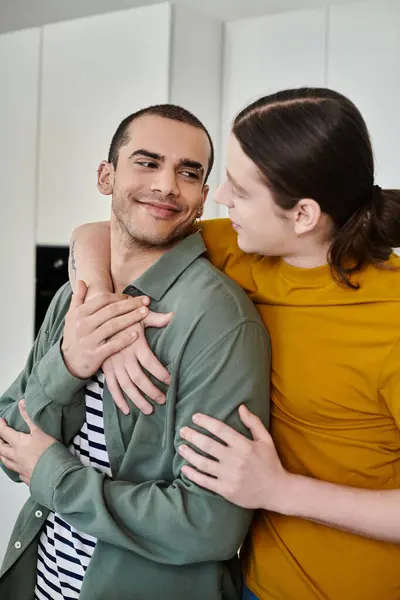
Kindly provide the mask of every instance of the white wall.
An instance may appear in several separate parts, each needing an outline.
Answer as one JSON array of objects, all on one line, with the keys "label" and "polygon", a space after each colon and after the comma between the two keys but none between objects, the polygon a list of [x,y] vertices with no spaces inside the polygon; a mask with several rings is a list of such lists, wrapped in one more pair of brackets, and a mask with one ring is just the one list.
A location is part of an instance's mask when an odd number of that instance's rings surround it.
[{"label": "white wall", "polygon": [[204,218],[211,218],[218,215],[218,209],[212,198],[215,189],[218,183],[219,161],[221,155],[220,140],[220,131],[223,69],[223,22],[184,7],[175,5],[173,9],[173,28],[171,56],[170,102],[181,105],[194,113],[197,117],[201,119],[211,134],[215,147],[215,164],[209,181],[210,193],[205,207]]},{"label": "white wall", "polygon": [[[34,301],[34,249],[37,127],[40,30],[34,29],[27,31],[0,36],[0,79],[1,83],[0,106],[0,179],[2,183],[0,207],[0,270],[2,283],[0,299],[0,389],[5,390],[21,369],[32,345]],[[27,494],[26,486],[10,482],[4,475],[0,473],[0,561],[21,505]]]},{"label": "white wall", "polygon": [[39,197],[37,243],[45,245],[68,244],[72,229],[82,222],[109,219],[111,198],[101,196],[96,189],[96,173],[99,162],[106,159],[111,138],[121,120],[133,112],[150,104],[168,102],[171,9],[169,4],[162,4],[151,7],[114,13],[45,26],[43,36],[43,68],[41,100],[39,168]]},{"label": "white wall", "polygon": [[400,187],[399,147],[400,133],[400,2],[396,0],[376,0],[344,6],[332,7],[330,11],[329,28],[329,55],[327,75],[328,85],[350,97],[360,109],[370,130],[376,158],[376,178],[381,187]]},{"label": "white wall", "polygon": [[318,86],[324,85],[325,79],[327,9],[318,9],[273,15],[228,23],[226,28],[225,49],[223,110],[222,122],[223,152],[221,178],[223,174],[227,140],[233,119],[240,110],[257,98],[285,88],[306,85]]}]

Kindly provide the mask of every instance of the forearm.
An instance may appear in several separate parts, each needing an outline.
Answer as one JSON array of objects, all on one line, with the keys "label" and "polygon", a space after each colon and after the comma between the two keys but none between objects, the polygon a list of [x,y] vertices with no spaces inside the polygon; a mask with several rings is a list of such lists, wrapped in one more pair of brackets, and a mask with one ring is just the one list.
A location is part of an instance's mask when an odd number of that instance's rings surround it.
[{"label": "forearm", "polygon": [[228,503],[224,499],[192,485],[179,478],[172,482],[162,481],[147,481],[136,484],[128,481],[112,480],[92,467],[85,467],[62,445],[54,444],[40,457],[31,479],[31,496],[37,502],[62,516],[70,525],[109,544],[135,553],[159,563],[180,565],[213,560],[228,560],[236,553],[244,538],[251,521],[252,513]]},{"label": "forearm", "polygon": [[[60,343],[56,342],[41,359],[31,365],[29,360],[26,368],[8,389],[0,398],[0,416],[6,420],[9,426],[18,431],[27,431],[26,424],[19,411],[18,402],[24,398],[28,414],[35,424],[48,434],[61,441],[65,441],[65,436],[72,437],[80,427],[84,419],[84,412],[83,389],[87,380],[80,380],[69,373],[63,361],[60,349]],[[69,425],[62,423],[65,418]]]},{"label": "forearm", "polygon": [[367,490],[342,486],[298,475],[290,475],[284,496],[277,506],[269,508],[290,516],[299,517],[362,536],[382,541],[400,543],[400,490]]},{"label": "forearm", "polygon": [[111,276],[110,259],[110,222],[99,222],[81,225],[74,230],[71,237],[69,263],[69,276],[72,288],[75,289],[76,280],[83,280],[87,284],[90,294],[92,295],[106,291],[112,291],[113,287]]}]

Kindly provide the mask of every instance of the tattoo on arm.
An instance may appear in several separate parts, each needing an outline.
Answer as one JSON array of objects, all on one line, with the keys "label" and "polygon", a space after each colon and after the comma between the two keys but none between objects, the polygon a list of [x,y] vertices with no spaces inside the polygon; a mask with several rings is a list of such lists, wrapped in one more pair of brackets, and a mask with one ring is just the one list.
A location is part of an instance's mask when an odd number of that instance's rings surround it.
[{"label": "tattoo on arm", "polygon": [[76,267],[75,252],[74,254],[76,240],[73,240],[71,248],[70,257],[70,261],[71,273],[70,273],[73,283],[76,283]]}]

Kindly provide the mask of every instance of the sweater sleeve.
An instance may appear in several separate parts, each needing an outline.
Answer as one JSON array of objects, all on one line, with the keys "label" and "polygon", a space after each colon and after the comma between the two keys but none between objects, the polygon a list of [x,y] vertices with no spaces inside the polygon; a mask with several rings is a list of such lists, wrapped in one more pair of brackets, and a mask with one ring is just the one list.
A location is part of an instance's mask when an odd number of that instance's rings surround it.
[{"label": "sweater sleeve", "polygon": [[253,277],[253,265],[262,258],[253,254],[245,254],[239,247],[237,243],[237,235],[233,228],[230,219],[213,219],[202,222],[202,229],[201,233],[207,249],[208,258],[213,265],[227,275],[251,296],[256,290],[256,285]]},{"label": "sweater sleeve", "polygon": [[[64,363],[60,347],[60,340],[54,339],[54,332],[64,305],[67,291],[65,285],[55,296],[47,312],[42,326],[30,352],[23,370],[11,385],[0,397],[0,417],[5,419],[9,426],[18,431],[27,432],[27,426],[19,411],[19,401],[24,398],[27,412],[35,424],[41,428],[44,432],[67,444],[80,428],[84,420],[84,403],[80,392],[87,382],[78,379],[69,373]],[[14,481],[19,482],[18,474],[11,472],[1,463],[1,468]]]}]

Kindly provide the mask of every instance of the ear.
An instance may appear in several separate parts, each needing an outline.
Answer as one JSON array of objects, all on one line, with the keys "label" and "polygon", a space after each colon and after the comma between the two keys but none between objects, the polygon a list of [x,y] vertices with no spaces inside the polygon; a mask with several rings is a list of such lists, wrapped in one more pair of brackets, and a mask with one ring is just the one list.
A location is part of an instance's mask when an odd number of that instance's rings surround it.
[{"label": "ear", "polygon": [[202,198],[199,206],[198,213],[198,218],[199,218],[203,215],[204,209],[204,205],[208,196],[209,190],[210,189],[208,185],[206,185],[203,187],[202,194]]},{"label": "ear", "polygon": [[299,237],[314,230],[319,223],[321,216],[321,209],[319,204],[315,201],[311,199],[301,199],[296,205],[293,210],[294,226],[294,232]]},{"label": "ear", "polygon": [[100,193],[104,195],[111,195],[113,191],[114,181],[114,168],[112,164],[106,161],[102,161],[99,166],[97,172],[97,187]]}]

